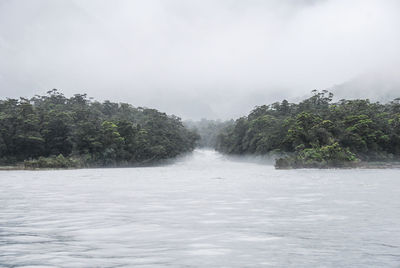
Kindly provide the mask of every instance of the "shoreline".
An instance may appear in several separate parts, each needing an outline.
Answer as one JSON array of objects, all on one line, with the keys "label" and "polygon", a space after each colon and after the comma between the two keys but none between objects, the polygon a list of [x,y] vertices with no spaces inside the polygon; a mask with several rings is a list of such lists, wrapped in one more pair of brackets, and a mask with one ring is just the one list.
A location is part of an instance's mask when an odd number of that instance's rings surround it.
[{"label": "shoreline", "polygon": [[[58,170],[67,170],[90,169],[97,169],[120,168],[134,168],[153,167],[157,167],[166,165],[170,164],[169,161],[161,161],[161,163],[146,164],[142,165],[122,166],[94,166],[80,167],[58,168],[50,168],[52,167],[47,168],[43,167],[44,168],[32,168],[19,165],[11,166],[10,165],[6,166],[0,166],[0,171],[35,171]],[[379,162],[375,161],[373,162],[361,162],[354,165],[348,166],[339,167],[335,166],[317,167],[308,167],[306,166],[302,167],[298,167],[276,168],[274,169],[281,170],[308,169],[322,169],[320,170],[327,169],[400,169],[400,162]]]},{"label": "shoreline", "polygon": [[375,162],[362,162],[346,166],[331,166],[313,167],[307,166],[287,167],[281,167],[279,168],[275,167],[275,169],[280,170],[285,170],[306,169],[321,169],[319,170],[328,169],[400,169],[400,162],[379,162],[373,161]]}]

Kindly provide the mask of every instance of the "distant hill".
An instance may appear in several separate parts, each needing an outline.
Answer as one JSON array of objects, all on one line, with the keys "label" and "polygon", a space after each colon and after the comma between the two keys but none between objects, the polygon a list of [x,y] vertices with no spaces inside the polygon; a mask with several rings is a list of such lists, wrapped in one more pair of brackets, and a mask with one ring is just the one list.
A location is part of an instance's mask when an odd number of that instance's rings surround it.
[{"label": "distant hill", "polygon": [[397,75],[393,74],[385,74],[370,73],[361,75],[343,83],[334,86],[329,90],[334,93],[335,99],[341,99],[343,98],[348,99],[367,98],[373,101],[386,102],[400,97],[400,74]]}]

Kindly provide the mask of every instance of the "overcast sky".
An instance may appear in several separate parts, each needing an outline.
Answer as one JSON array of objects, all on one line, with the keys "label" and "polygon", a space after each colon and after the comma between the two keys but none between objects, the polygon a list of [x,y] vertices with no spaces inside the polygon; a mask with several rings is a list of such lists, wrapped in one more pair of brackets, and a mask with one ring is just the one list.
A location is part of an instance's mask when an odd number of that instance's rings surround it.
[{"label": "overcast sky", "polygon": [[[376,75],[382,83],[390,79],[390,90],[397,90],[400,73],[400,0],[181,0],[4,0],[0,0],[0,98],[38,95],[43,94],[49,89],[58,88],[67,96],[77,93],[85,93],[97,99],[128,102],[136,106],[148,106],[183,117],[197,119],[202,117],[223,119],[245,115],[255,105],[265,104],[286,98],[290,100],[296,100],[305,96],[313,89],[326,89],[350,81],[365,81],[362,77],[370,79]],[[372,78],[374,86],[368,95],[380,94]]]}]

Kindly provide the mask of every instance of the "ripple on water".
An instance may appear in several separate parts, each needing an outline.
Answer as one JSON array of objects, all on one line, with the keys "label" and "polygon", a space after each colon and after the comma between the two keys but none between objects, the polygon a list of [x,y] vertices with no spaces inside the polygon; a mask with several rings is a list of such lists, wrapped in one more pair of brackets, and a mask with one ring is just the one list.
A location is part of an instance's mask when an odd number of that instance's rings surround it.
[{"label": "ripple on water", "polygon": [[212,256],[225,255],[231,252],[231,250],[226,248],[201,248],[203,249],[199,249],[186,251],[187,254],[192,255],[208,256]]},{"label": "ripple on water", "polygon": [[283,237],[273,236],[248,236],[242,235],[237,237],[236,240],[250,242],[263,242],[268,241],[281,240],[282,238]]},{"label": "ripple on water", "polygon": [[48,268],[53,267],[141,267],[227,267],[231,268],[256,267],[399,267],[400,217],[399,211],[400,197],[400,170],[275,170],[270,166],[228,161],[215,152],[198,151],[175,165],[146,168],[74,170],[47,171],[43,172],[17,171],[0,172],[0,267]]}]

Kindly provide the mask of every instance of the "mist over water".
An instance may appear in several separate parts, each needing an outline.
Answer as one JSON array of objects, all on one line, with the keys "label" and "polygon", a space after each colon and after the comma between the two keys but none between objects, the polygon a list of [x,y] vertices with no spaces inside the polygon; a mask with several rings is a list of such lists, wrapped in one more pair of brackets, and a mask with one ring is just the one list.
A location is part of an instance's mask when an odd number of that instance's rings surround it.
[{"label": "mist over water", "polygon": [[157,167],[114,169],[94,169],[47,171],[14,171],[0,172],[0,267],[357,267],[398,267],[400,263],[400,179],[400,169],[366,170],[276,170],[269,164],[235,161],[209,150],[197,150],[192,154],[180,159],[174,164]]}]

